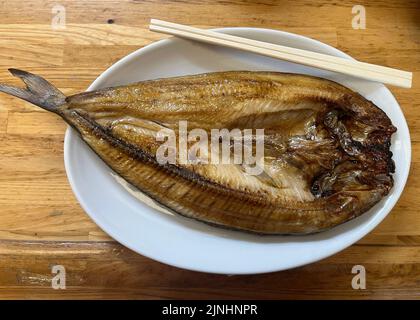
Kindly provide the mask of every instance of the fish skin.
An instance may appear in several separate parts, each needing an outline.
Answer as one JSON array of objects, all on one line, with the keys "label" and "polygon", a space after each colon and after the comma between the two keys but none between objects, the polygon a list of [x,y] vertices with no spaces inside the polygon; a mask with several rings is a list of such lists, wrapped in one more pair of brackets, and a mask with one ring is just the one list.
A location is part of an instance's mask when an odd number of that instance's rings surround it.
[{"label": "fish skin", "polygon": [[[160,204],[184,216],[221,227],[261,234],[307,234],[323,231],[350,220],[367,211],[385,196],[393,186],[392,174],[394,169],[390,147],[391,136],[396,130],[384,112],[360,95],[332,81],[303,75],[268,72],[231,71],[145,81],[140,83],[88,92],[66,97],[40,77],[13,68],[11,72],[28,84],[25,90],[0,84],[0,91],[12,94],[59,115],[76,130],[93,151],[120,176]],[[266,138],[264,175],[247,177],[236,165],[190,165],[158,164],[155,154],[160,144],[156,141],[156,132],[163,128],[178,129],[179,120],[187,120],[189,129],[198,128],[209,130],[216,128],[264,128]]]}]

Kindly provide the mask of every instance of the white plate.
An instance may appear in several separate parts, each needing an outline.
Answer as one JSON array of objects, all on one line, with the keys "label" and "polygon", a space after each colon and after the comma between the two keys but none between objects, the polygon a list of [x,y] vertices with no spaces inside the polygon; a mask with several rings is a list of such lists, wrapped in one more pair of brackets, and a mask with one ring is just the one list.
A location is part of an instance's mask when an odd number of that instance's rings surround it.
[{"label": "white plate", "polygon": [[[393,136],[392,149],[396,166],[395,185],[390,194],[371,210],[360,217],[323,233],[306,236],[258,236],[220,229],[175,215],[169,215],[158,211],[141,202],[117,181],[111,171],[80,139],[72,129],[67,130],[65,140],[65,164],[68,177],[74,193],[84,209],[103,230],[122,244],[141,254],[164,263],[187,269],[212,273],[241,274],[261,273],[283,270],[307,264],[325,258],[342,250],[362,238],[383,220],[393,207],[402,193],[409,171],[411,152],[409,131],[401,109],[389,90],[383,85],[240,51],[174,38],[156,42],[129,55],[116,63],[94,81],[89,90],[129,83],[149,79],[227,70],[267,70],[310,74],[334,80],[360,93],[372,101],[387,113],[398,130]],[[343,52],[320,42],[301,36],[273,30],[248,28],[226,28],[219,31],[245,37],[348,58]]]}]

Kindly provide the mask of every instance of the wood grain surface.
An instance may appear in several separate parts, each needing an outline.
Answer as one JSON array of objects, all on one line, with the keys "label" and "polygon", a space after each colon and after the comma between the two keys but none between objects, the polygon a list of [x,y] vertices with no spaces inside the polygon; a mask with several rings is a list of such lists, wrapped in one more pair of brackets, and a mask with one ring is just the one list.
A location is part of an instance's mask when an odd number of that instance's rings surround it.
[{"label": "wood grain surface", "polygon": [[[402,107],[410,128],[413,148],[411,173],[403,195],[392,212],[374,231],[351,247],[325,260],[293,270],[262,275],[242,276],[213,275],[187,271],[164,265],[139,255],[120,245],[100,230],[84,212],[73,195],[65,174],[63,159],[63,141],[66,125],[55,116],[9,96],[0,93],[0,298],[142,298],[231,298],[310,299],[329,298],[338,299],[409,298],[420,299],[420,6],[419,0],[321,1],[300,0],[288,1],[216,1],[204,0],[165,1],[161,0],[126,1],[2,0],[0,4],[0,82],[20,83],[7,72],[7,68],[16,67],[38,73],[50,80],[67,94],[83,91],[101,72],[128,53],[167,36],[149,32],[147,26],[151,17],[202,27],[231,26],[248,26],[279,29],[311,37],[336,47],[358,59],[414,72],[413,89],[390,88]],[[51,266],[65,265],[67,273],[66,290],[54,290],[51,286]],[[351,285],[353,265],[363,265],[366,269],[366,290],[354,290]],[[52,9],[58,2],[66,9],[66,29],[51,29]],[[366,29],[352,29],[352,7],[358,3],[366,7]]]}]

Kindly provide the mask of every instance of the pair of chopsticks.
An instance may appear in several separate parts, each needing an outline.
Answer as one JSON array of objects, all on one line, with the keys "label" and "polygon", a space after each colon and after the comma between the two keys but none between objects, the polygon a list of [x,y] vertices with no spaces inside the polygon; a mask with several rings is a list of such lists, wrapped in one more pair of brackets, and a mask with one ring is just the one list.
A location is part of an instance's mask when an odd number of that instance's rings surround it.
[{"label": "pair of chopsticks", "polygon": [[412,73],[396,69],[333,56],[285,46],[239,37],[208,30],[193,27],[164,21],[155,19],[151,19],[150,26],[151,31],[174,35],[180,37],[242,50],[309,66],[353,76],[360,78],[384,83],[406,88],[411,88],[412,84]]}]

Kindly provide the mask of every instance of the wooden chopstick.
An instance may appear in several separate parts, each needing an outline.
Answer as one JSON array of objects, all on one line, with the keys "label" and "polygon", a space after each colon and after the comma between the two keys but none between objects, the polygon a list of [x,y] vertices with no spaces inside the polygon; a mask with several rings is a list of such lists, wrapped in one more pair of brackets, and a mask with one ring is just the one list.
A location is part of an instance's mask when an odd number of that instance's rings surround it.
[{"label": "wooden chopstick", "polygon": [[[210,36],[219,39],[233,41],[239,43],[247,44],[262,48],[288,53],[295,54],[299,56],[307,57],[309,55],[313,58],[325,61],[338,63],[351,66],[355,65],[354,61],[338,57],[308,51],[269,43],[220,33],[209,30],[205,30],[164,21],[155,19],[151,19],[151,27],[157,26],[180,30],[181,31],[186,31],[205,36]],[[369,69],[369,67],[375,67],[380,68],[382,73],[399,76],[406,78],[411,78],[411,72],[402,71],[386,67],[378,66],[369,63],[357,62],[356,66],[357,66],[363,69]]]},{"label": "wooden chopstick", "polygon": [[412,73],[405,71],[347,59],[279,45],[244,38],[211,31],[164,21],[161,20],[151,19],[150,30],[208,43],[215,44],[247,51],[260,54],[271,57],[285,60],[327,70],[341,73],[361,78],[407,88],[411,88],[412,82]]}]

